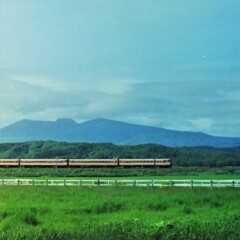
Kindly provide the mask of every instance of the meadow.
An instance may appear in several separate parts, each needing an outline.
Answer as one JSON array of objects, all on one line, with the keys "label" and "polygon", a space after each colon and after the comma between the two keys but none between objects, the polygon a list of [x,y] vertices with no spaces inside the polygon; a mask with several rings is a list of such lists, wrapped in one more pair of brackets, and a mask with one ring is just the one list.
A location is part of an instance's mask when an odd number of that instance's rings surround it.
[{"label": "meadow", "polygon": [[[189,188],[128,187],[54,187],[0,186],[0,240],[33,239],[57,239],[108,240],[112,239],[117,240],[183,240],[202,239],[219,240],[223,239],[240,240],[240,211],[239,207],[240,189],[236,188]],[[67,168],[43,168],[0,168],[1,178],[67,179],[174,179],[240,179],[240,169],[232,167],[226,168],[180,168],[175,167],[168,169],[154,169],[134,168],[130,169],[88,168],[83,169]]]},{"label": "meadow", "polygon": [[0,178],[41,178],[45,179],[62,178],[78,179],[85,178],[91,178],[98,179],[102,178],[107,179],[119,179],[124,178],[129,179],[197,179],[236,179],[240,179],[240,168],[238,167],[207,168],[189,167],[156,168],[89,168],[53,168],[55,167],[47,168],[24,168],[0,168]]},{"label": "meadow", "polygon": [[239,189],[226,188],[222,189],[184,188],[166,188],[98,187],[20,187],[0,186],[0,240],[25,239],[99,239],[120,239],[124,240],[141,239],[152,240],[161,239],[165,240],[210,239],[230,239],[235,240],[240,239],[240,212],[239,205],[240,193]]}]

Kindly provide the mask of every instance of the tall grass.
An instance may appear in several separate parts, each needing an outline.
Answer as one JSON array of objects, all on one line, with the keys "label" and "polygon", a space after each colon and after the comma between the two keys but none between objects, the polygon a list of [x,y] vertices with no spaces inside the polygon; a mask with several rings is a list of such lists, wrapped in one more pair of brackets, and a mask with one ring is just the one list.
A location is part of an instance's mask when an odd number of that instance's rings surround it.
[{"label": "tall grass", "polygon": [[240,211],[239,207],[240,191],[237,189],[182,189],[134,188],[130,187],[122,188],[115,187],[111,188],[99,187],[64,188],[54,187],[5,187],[0,187],[0,239],[98,239],[152,239],[185,239],[240,239]]}]

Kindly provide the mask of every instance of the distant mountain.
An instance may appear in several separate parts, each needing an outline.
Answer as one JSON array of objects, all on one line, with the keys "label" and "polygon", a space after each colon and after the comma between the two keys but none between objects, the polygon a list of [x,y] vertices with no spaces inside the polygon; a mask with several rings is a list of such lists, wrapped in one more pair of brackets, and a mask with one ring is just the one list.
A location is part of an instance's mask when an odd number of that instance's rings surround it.
[{"label": "distant mountain", "polygon": [[[67,139],[65,135],[65,131],[69,131],[72,129],[76,129],[79,125],[75,121],[71,119],[67,119],[63,118],[64,119],[59,119],[53,122],[51,121],[37,121],[29,120],[25,119],[10,125],[4,128],[0,129],[0,142],[21,142],[25,141],[44,140],[53,140],[60,141],[62,140],[71,142],[71,139]],[[79,137],[79,141],[83,141],[81,140]]]},{"label": "distant mountain", "polygon": [[199,132],[181,131],[168,130],[163,128],[152,127],[132,124],[123,122],[110,120],[102,118],[92,120],[79,124],[71,119],[59,119],[53,122],[51,121],[44,121],[22,120],[4,128],[0,129],[0,142],[17,142],[41,140],[49,140],[71,142],[83,142],[96,143],[105,142],[120,145],[134,145],[150,143],[162,144],[162,145],[175,147],[176,146],[200,146],[227,147],[240,146],[240,138],[220,137],[213,136]]}]

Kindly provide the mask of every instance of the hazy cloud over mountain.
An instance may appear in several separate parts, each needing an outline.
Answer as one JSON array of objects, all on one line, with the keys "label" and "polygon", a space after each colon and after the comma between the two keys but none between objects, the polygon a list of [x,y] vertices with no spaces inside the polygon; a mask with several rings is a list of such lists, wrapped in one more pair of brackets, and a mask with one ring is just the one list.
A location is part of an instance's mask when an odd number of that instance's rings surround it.
[{"label": "hazy cloud over mountain", "polygon": [[0,127],[24,118],[44,120],[52,120],[62,117],[74,118],[78,122],[98,117],[102,117],[140,124],[183,130],[200,131],[215,135],[240,136],[239,120],[240,116],[240,30],[239,26],[240,2],[236,0],[157,1],[153,0],[123,1],[72,0],[53,1],[1,0],[0,17],[1,22],[0,37]]}]

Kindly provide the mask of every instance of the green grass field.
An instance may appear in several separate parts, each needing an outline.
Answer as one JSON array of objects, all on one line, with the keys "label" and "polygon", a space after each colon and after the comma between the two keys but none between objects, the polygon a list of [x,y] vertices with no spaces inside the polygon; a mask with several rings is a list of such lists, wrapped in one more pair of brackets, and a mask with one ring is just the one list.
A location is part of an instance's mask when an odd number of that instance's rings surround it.
[{"label": "green grass field", "polygon": [[80,188],[74,187],[5,187],[0,187],[0,239],[96,239],[130,239],[128,240],[137,239],[163,239],[167,240],[188,239],[232,239],[236,240],[240,239],[240,212],[239,205],[240,193],[239,189],[204,189],[198,188],[194,189],[186,188],[134,188],[130,187],[124,188],[113,187],[109,188],[105,187],[84,187]]},{"label": "green grass field", "polygon": [[[34,187],[0,186],[0,240],[39,239],[59,239],[108,240],[112,239],[117,240],[141,240],[190,240],[194,239],[227,240],[240,240],[240,210],[239,205],[240,189],[226,188],[219,189],[203,188],[161,188],[108,187]],[[240,179],[240,168],[182,168],[160,169],[108,169],[104,168],[98,169],[87,169],[21,168],[0,168],[0,178],[69,179],[171,179],[213,179]]]},{"label": "green grass field", "polygon": [[90,177],[96,179],[104,178],[105,179],[122,179],[120,178],[129,179],[174,179],[203,179],[208,180],[213,179],[240,179],[240,167],[210,168],[200,168],[188,167],[182,168],[172,167],[174,168],[158,169],[136,168],[128,168],[124,169],[114,168],[53,168],[0,168],[0,178],[41,178],[45,179],[50,178],[74,178],[72,179],[88,178]]}]

